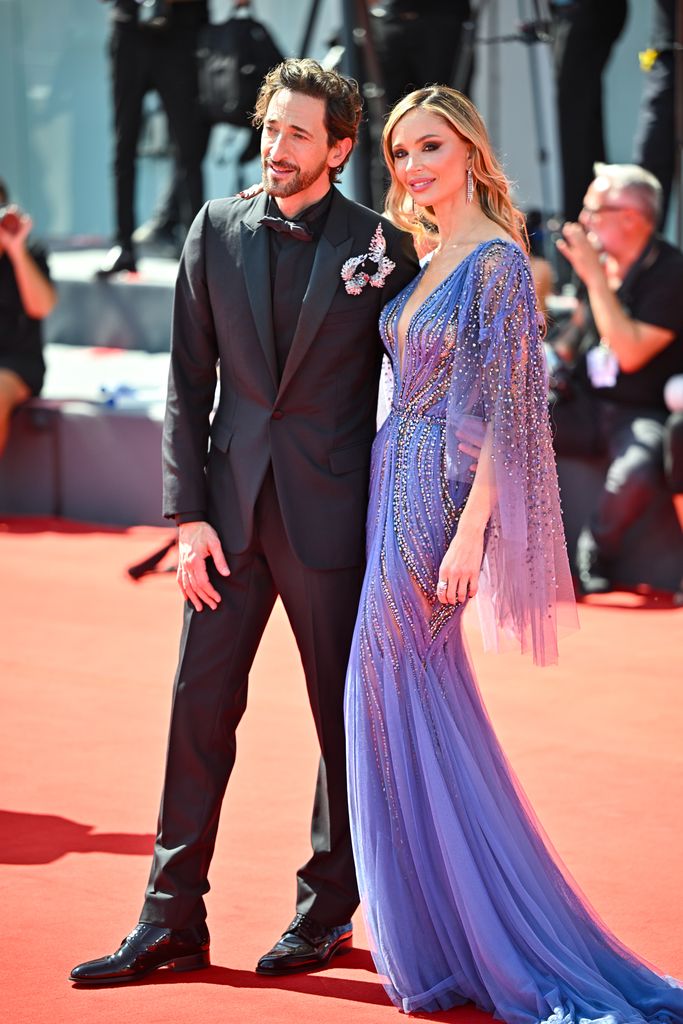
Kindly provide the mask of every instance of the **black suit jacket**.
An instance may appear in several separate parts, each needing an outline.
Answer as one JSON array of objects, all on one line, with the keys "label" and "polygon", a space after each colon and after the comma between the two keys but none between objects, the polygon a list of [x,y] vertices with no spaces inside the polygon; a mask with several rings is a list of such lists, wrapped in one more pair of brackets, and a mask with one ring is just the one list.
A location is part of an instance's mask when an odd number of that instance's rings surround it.
[{"label": "black suit jacket", "polygon": [[[410,238],[382,218],[388,256],[397,264],[381,289],[367,285],[357,297],[347,294],[340,274],[343,262],[366,251],[380,219],[378,214],[346,199],[335,189],[284,372],[278,382],[272,319],[267,228],[258,225],[268,202],[264,193],[249,201],[236,198],[211,201],[202,208],[189,232],[181,260],[174,302],[169,388],[163,442],[165,516],[197,511],[215,527],[227,552],[240,553],[248,547],[253,529],[253,508],[271,462],[287,535],[299,559],[311,569],[331,569],[360,564],[363,560],[370,446],[374,435],[379,366],[382,352],[378,330],[380,308],[416,274],[418,265]],[[219,364],[220,395],[215,418],[210,422]]]}]

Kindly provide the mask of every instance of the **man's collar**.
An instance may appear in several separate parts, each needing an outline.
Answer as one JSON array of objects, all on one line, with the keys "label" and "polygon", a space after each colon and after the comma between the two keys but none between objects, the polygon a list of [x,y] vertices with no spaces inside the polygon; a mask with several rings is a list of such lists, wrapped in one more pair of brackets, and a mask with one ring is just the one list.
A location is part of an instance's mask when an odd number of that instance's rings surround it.
[{"label": "man's collar", "polygon": [[298,222],[304,222],[310,227],[317,221],[323,218],[327,213],[332,200],[333,192],[332,185],[322,198],[314,203],[306,207],[293,217],[286,217],[282,212],[277,204],[276,198],[271,196],[269,197],[266,211],[268,216],[273,216],[278,217],[284,220],[292,220]]},{"label": "man's collar", "polygon": [[629,289],[641,273],[650,268],[656,260],[659,253],[660,248],[658,243],[659,239],[656,231],[653,231],[646,241],[641,251],[625,273],[619,291],[621,293],[627,293]]}]

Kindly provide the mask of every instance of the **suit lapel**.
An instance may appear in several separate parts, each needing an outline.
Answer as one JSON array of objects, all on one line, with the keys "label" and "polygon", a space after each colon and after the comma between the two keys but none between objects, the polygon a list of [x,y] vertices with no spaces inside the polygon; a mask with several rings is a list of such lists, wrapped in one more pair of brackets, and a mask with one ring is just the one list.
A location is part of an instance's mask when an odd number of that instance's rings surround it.
[{"label": "suit lapel", "polygon": [[318,243],[310,278],[280,384],[279,395],[285,390],[302,361],[323,321],[339,285],[341,268],[349,256],[353,241],[349,234],[346,201],[335,188],[323,234]]},{"label": "suit lapel", "polygon": [[268,233],[266,229],[258,230],[260,220],[265,214],[269,197],[263,193],[257,197],[241,225],[241,240],[245,281],[250,304],[260,343],[274,384],[277,389],[278,374],[273,333],[273,324]]}]

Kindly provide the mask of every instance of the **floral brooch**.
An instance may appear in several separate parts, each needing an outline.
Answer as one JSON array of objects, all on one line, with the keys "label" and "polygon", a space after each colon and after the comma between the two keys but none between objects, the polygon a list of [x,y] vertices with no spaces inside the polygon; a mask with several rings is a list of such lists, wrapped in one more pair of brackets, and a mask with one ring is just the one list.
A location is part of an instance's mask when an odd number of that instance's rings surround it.
[{"label": "floral brooch", "polygon": [[341,276],[345,283],[345,289],[349,295],[359,295],[368,283],[374,288],[382,288],[389,274],[395,269],[395,263],[386,256],[386,243],[380,221],[370,242],[368,252],[348,259],[341,268]]}]

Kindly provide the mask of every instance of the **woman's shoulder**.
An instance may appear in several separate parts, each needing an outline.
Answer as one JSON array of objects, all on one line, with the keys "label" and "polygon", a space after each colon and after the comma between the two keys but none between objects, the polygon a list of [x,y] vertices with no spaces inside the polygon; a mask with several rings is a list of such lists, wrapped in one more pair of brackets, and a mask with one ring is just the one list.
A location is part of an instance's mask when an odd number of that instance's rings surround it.
[{"label": "woman's shoulder", "polygon": [[474,260],[476,275],[485,280],[502,275],[515,274],[531,277],[531,270],[528,255],[516,240],[502,232],[479,243]]},{"label": "woman's shoulder", "polygon": [[481,258],[493,262],[512,261],[519,258],[528,263],[527,254],[517,241],[502,231],[482,240],[478,246]]}]

